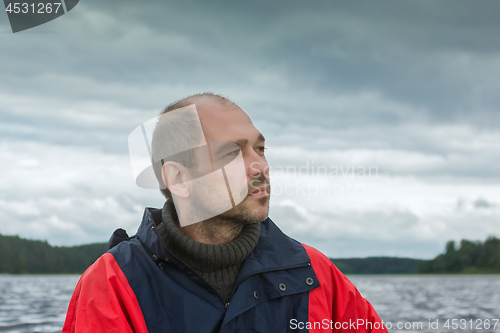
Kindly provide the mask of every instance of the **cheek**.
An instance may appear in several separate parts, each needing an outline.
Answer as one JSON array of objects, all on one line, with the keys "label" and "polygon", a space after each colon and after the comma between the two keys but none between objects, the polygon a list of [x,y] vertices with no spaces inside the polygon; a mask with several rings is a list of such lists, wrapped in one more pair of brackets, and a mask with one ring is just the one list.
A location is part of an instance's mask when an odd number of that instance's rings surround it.
[{"label": "cheek", "polygon": [[248,193],[247,176],[245,171],[245,167],[244,162],[241,156],[239,156],[234,160],[225,166],[224,170],[226,174],[228,184],[230,188],[235,204],[237,204],[243,200],[244,200]]},{"label": "cheek", "polygon": [[202,176],[203,182],[206,186],[215,190],[224,189],[228,188],[227,187],[225,183],[225,179],[224,178],[221,170],[217,170],[217,171],[209,173],[203,177]]}]

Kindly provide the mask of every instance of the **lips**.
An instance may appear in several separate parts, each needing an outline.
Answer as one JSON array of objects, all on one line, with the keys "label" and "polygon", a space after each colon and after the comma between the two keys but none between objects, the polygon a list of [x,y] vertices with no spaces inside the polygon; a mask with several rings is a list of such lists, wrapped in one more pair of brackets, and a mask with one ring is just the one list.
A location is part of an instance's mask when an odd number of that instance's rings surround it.
[{"label": "lips", "polygon": [[268,189],[267,185],[261,185],[248,194],[250,196],[265,196],[269,195],[268,193]]}]

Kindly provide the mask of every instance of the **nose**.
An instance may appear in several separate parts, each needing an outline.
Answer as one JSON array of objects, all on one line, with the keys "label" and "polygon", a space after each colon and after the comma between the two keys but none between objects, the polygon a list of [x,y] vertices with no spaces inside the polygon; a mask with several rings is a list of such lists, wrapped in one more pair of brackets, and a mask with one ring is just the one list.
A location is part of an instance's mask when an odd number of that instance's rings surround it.
[{"label": "nose", "polygon": [[249,153],[244,156],[244,160],[246,169],[247,176],[252,179],[257,179],[263,176],[267,179],[269,179],[269,167],[266,158],[262,155],[260,155],[251,148],[250,153]]}]

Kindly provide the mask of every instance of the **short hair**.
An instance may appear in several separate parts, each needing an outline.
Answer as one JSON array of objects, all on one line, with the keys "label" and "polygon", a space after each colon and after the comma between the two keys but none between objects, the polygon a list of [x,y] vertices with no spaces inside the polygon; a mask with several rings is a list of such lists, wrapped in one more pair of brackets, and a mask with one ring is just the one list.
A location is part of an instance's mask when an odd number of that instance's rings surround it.
[{"label": "short hair", "polygon": [[[226,104],[237,105],[224,96],[210,92],[204,92],[191,95],[168,105],[161,113],[153,134],[151,146],[152,162],[153,169],[160,186],[160,191],[167,199],[172,200],[172,196],[162,179],[162,168],[164,163],[168,161],[173,161],[177,162],[192,171],[197,165],[193,150],[188,150],[184,153],[176,154],[172,156],[167,152],[176,151],[176,147],[172,147],[172,145],[180,145],[184,147],[196,147],[202,139],[199,131],[193,131],[193,128],[197,128],[199,118],[184,114],[178,117],[166,117],[162,119],[161,116],[167,113],[193,104],[201,98],[206,97],[214,99],[222,104]],[[175,137],[175,142],[171,139]]]}]

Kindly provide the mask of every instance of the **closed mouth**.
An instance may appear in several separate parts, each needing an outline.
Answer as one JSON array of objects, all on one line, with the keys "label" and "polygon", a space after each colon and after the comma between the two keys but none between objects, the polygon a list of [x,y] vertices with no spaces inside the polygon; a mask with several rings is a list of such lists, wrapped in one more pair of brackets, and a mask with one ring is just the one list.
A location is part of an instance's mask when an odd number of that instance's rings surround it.
[{"label": "closed mouth", "polygon": [[269,195],[268,190],[268,186],[266,185],[261,185],[248,194],[250,196],[262,196]]}]

